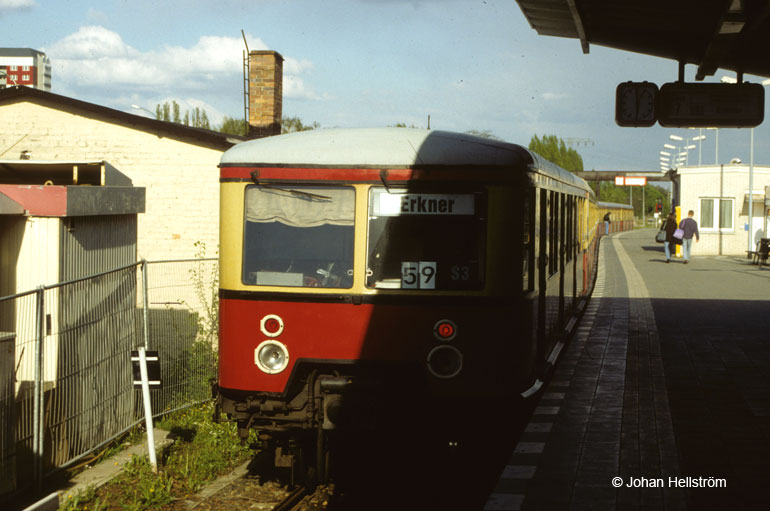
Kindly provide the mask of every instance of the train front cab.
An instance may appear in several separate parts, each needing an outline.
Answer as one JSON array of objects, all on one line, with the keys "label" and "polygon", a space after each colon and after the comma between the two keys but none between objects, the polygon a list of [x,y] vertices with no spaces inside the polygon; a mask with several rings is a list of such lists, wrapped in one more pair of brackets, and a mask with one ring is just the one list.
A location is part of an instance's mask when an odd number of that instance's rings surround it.
[{"label": "train front cab", "polygon": [[[500,425],[498,419],[522,394],[529,395],[558,352],[560,339],[581,298],[590,291],[594,229],[589,229],[593,198],[584,182],[516,146],[492,147],[487,140],[473,141],[481,158],[491,146],[496,154],[489,165],[460,165],[449,160],[428,169],[425,161],[386,168],[322,165],[256,165],[229,163],[221,167],[220,320],[219,383],[221,408],[238,423],[241,434],[257,427],[262,438],[282,447],[304,443],[320,448],[328,437],[347,430],[408,432],[416,439],[421,422],[436,440]],[[425,151],[422,156],[443,158],[444,151]],[[500,151],[516,154],[497,165]]]},{"label": "train front cab", "polygon": [[[520,333],[528,328],[521,312],[521,240],[523,236],[520,208],[525,186],[501,182],[498,170],[487,183],[474,171],[472,181],[458,173],[448,181],[427,177],[408,169],[390,170],[384,186],[379,172],[347,170],[348,183],[337,172],[314,168],[292,172],[300,179],[280,182],[286,170],[259,169],[259,185],[250,178],[254,169],[223,168],[222,195],[220,325],[220,392],[225,410],[246,426],[279,433],[294,430],[313,430],[318,427],[365,426],[369,416],[379,427],[388,422],[407,429],[423,414],[445,424],[486,420],[473,413],[492,404],[502,406],[525,387],[532,374],[523,374]],[[327,221],[311,218],[299,218],[310,209],[318,209]],[[279,215],[296,215],[296,219],[273,220]]]}]

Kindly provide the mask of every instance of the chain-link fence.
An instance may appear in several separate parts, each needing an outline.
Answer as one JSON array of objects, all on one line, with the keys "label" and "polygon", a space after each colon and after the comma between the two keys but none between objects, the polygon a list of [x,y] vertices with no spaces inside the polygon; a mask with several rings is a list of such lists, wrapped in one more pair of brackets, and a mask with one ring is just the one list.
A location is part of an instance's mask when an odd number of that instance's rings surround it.
[{"label": "chain-link fence", "polygon": [[164,389],[153,393],[153,411],[165,413],[210,398],[212,385],[216,376],[216,350],[218,335],[218,268],[215,260],[177,260],[171,261],[149,262],[147,266],[149,350],[158,350]]},{"label": "chain-link fence", "polygon": [[137,263],[93,276],[48,286],[0,299],[0,499],[41,483],[44,477],[71,464],[111,441],[140,422],[144,416],[140,391],[134,390],[130,352],[142,346],[159,352],[163,388],[152,392],[153,415],[157,415],[209,399],[216,374],[218,269],[216,259],[201,259]]}]

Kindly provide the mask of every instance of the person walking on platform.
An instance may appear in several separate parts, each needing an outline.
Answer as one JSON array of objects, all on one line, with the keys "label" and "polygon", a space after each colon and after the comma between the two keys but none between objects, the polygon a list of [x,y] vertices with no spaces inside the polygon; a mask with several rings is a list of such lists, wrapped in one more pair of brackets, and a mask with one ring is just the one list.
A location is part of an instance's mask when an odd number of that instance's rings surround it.
[{"label": "person walking on platform", "polygon": [[697,223],[693,218],[694,214],[694,210],[688,210],[688,218],[683,219],[680,223],[679,228],[683,230],[684,232],[682,239],[684,265],[689,262],[693,237],[694,235],[697,243],[699,240],[699,235]]},{"label": "person walking on platform", "polygon": [[607,212],[604,216],[603,221],[604,219],[605,229],[605,235],[609,234],[610,220],[610,212]]},{"label": "person walking on platform", "polygon": [[666,258],[666,263],[670,262],[672,251],[675,251],[675,240],[673,235],[677,228],[676,217],[675,213],[671,212],[665,220],[662,229],[664,229],[666,233],[666,237],[664,243],[664,247]]}]

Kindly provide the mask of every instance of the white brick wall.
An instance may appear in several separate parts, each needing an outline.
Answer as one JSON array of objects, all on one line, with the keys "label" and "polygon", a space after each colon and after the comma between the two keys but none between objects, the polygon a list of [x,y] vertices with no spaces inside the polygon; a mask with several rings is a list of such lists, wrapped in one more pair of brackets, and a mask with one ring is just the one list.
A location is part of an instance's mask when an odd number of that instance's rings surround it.
[{"label": "white brick wall", "polygon": [[[694,219],[698,221],[701,237],[699,243],[693,245],[693,253],[707,255],[745,255],[748,245],[747,232],[744,228],[748,221],[747,207],[744,203],[745,194],[749,189],[749,165],[737,165],[686,167],[678,170],[681,177],[680,202],[683,219],[687,216],[688,209],[695,212]],[[733,230],[704,230],[701,226],[701,198],[719,198],[733,198]],[[757,192],[770,185],[770,167],[754,165],[753,189]],[[757,201],[755,196],[754,208],[755,224],[764,225],[764,209],[761,200]],[[754,232],[754,236],[766,237],[766,234]]]},{"label": "white brick wall", "polygon": [[218,247],[219,176],[218,163],[223,151],[160,136],[127,126],[107,122],[28,102],[0,105],[0,154],[0,159],[16,159],[23,150],[30,150],[32,159],[51,160],[106,160],[133,181],[134,186],[146,186],[146,212],[138,217],[138,257],[152,260],[194,257],[197,250],[193,245],[197,240],[206,244],[208,256],[215,256]]}]

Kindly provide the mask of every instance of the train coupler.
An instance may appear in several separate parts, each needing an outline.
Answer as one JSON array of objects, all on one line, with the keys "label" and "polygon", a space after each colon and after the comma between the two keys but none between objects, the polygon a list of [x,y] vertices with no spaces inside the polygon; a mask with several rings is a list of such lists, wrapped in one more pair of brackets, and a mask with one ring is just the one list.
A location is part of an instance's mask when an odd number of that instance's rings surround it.
[{"label": "train coupler", "polygon": [[278,468],[292,468],[294,464],[295,458],[294,454],[285,454],[282,447],[276,447],[275,450],[274,462],[274,466]]}]

